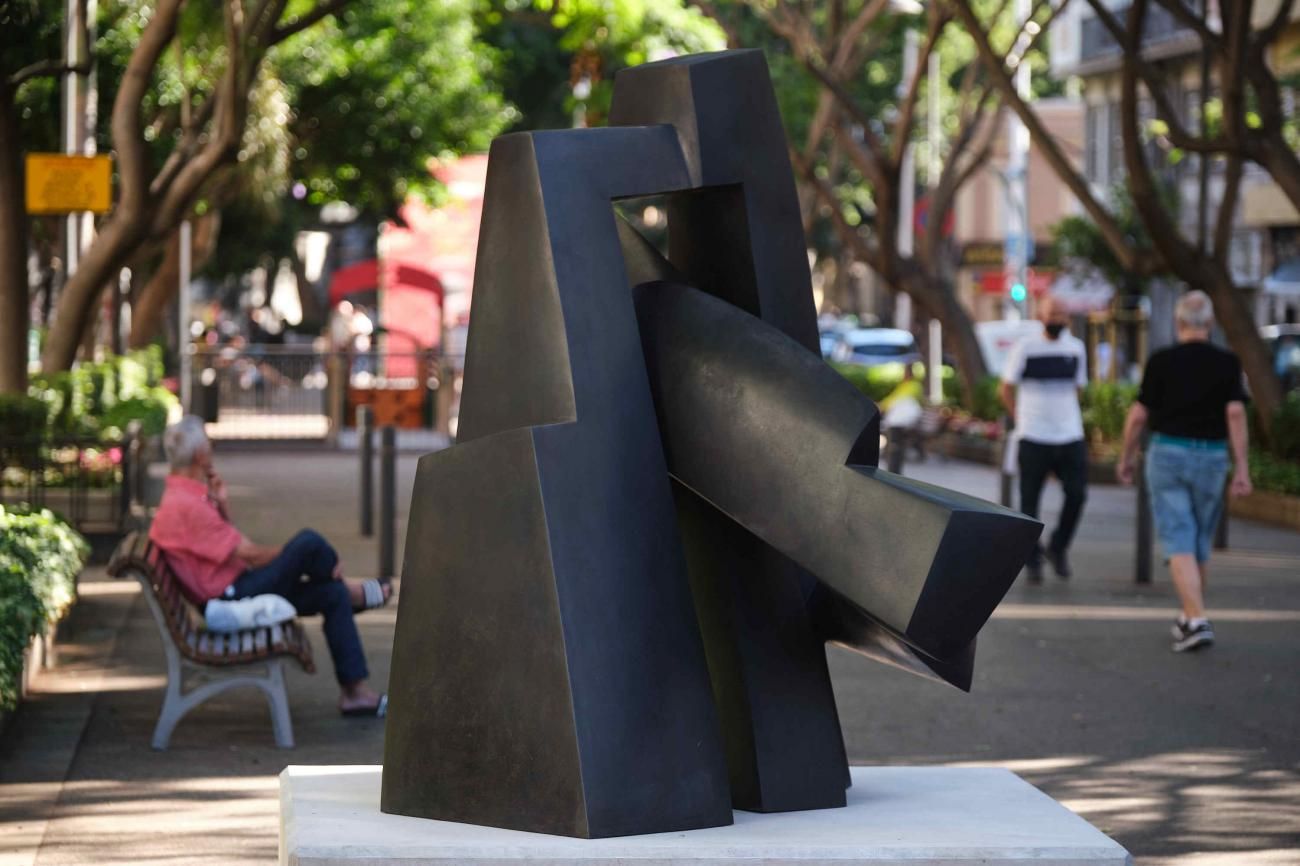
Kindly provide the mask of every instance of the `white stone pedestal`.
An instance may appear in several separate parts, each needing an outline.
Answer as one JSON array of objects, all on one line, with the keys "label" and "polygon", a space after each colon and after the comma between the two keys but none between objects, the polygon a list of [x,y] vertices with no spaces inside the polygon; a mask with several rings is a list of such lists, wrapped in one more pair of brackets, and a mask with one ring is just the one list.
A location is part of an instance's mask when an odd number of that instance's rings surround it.
[{"label": "white stone pedestal", "polygon": [[1126,866],[1132,862],[1125,850],[1094,827],[1009,771],[997,769],[854,767],[846,808],[764,815],[736,811],[735,825],[694,831],[597,840],[585,840],[389,815],[379,812],[380,766],[289,766],[281,775],[280,863],[289,866],[464,864],[500,866],[519,863],[594,866],[668,866],[672,864],[739,864],[769,866],[824,864],[896,864],[900,866],[1029,866]]}]

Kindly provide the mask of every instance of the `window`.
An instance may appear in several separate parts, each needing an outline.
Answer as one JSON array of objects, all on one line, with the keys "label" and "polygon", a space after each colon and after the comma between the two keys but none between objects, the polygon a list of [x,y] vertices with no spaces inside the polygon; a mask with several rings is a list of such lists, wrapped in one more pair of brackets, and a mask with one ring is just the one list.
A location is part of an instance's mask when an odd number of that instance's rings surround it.
[{"label": "window", "polygon": [[1120,103],[1117,101],[1109,103],[1107,107],[1107,120],[1108,156],[1105,181],[1107,185],[1112,185],[1120,182],[1124,176],[1124,165],[1123,142],[1121,128],[1121,120]]},{"label": "window", "polygon": [[1101,114],[1102,107],[1087,103],[1085,110],[1085,175],[1088,181],[1094,184],[1101,183],[1101,154],[1105,146],[1105,142],[1102,132]]}]

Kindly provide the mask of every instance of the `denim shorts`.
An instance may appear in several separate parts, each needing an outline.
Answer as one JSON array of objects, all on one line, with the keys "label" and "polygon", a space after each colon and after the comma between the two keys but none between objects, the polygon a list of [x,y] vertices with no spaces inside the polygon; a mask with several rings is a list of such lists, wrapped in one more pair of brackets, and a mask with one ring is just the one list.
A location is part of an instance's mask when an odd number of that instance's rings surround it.
[{"label": "denim shorts", "polygon": [[1145,473],[1157,535],[1166,559],[1179,554],[1193,555],[1201,563],[1209,560],[1214,534],[1223,510],[1225,485],[1230,461],[1226,443],[1190,440],[1174,440],[1155,435],[1147,453]]}]

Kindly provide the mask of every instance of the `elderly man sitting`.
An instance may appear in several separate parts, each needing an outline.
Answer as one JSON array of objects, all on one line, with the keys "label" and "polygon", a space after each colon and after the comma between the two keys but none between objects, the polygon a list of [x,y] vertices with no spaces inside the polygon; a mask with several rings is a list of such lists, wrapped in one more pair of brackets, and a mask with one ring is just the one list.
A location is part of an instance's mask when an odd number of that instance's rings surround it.
[{"label": "elderly man sitting", "polygon": [[189,599],[201,607],[213,598],[238,599],[264,594],[276,594],[288,600],[300,615],[323,614],[325,634],[341,691],[338,708],[345,715],[384,716],[387,700],[369,688],[366,661],[354,620],[354,611],[385,605],[392,591],[388,581],[343,579],[337,553],[322,536],[311,530],[302,530],[280,548],[251,542],[231,521],[226,484],[212,466],[211,449],[200,418],[188,415],[164,432],[164,445],[171,468],[164,493],[150,529],[150,538],[162,551]]}]

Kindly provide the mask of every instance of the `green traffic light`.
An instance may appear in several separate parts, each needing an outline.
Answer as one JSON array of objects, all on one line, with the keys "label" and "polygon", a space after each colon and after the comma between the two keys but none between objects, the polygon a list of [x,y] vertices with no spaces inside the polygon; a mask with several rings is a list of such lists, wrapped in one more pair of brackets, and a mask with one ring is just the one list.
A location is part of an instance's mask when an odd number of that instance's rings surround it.
[{"label": "green traffic light", "polygon": [[1024,301],[1027,296],[1026,288],[1024,284],[1020,283],[1014,283],[1010,290],[1010,296],[1012,300],[1018,303]]}]

